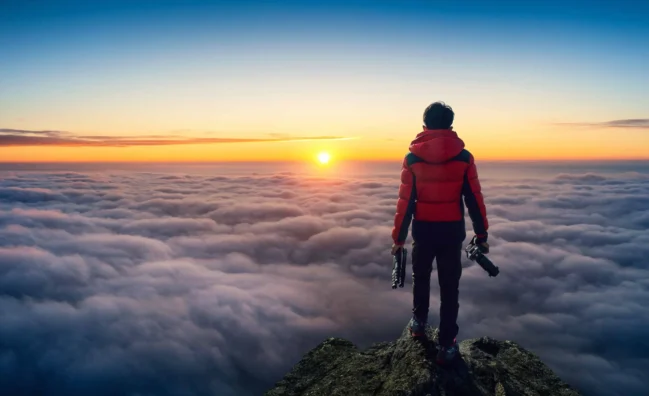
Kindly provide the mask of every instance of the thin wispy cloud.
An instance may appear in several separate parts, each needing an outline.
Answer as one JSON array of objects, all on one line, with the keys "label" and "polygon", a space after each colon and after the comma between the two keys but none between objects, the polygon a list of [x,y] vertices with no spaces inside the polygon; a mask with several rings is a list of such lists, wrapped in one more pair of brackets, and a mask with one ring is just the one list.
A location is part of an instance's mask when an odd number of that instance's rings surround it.
[{"label": "thin wispy cloud", "polygon": [[285,135],[262,138],[196,137],[190,137],[174,135],[109,136],[77,136],[68,132],[47,130],[39,131],[0,128],[0,146],[57,146],[80,147],[115,147],[180,145],[203,144],[242,143],[307,141],[320,140],[345,140],[353,138],[337,136],[314,136],[310,137]]},{"label": "thin wispy cloud", "polygon": [[645,129],[649,129],[649,118],[643,118],[641,119],[625,119],[615,120],[603,122],[591,122],[569,123],[556,123],[555,125],[567,127],[575,127],[598,128],[624,128]]},{"label": "thin wispy cloud", "polygon": [[55,136],[59,136],[65,134],[65,132],[53,130],[24,130],[20,129],[0,128],[0,134],[13,134],[22,135],[26,134],[33,135]]}]

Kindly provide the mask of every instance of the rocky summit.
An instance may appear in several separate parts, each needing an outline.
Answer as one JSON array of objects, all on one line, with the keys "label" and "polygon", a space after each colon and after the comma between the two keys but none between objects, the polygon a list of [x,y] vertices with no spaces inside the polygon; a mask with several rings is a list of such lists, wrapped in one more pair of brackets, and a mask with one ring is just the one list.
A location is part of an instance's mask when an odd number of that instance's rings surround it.
[{"label": "rocky summit", "polygon": [[465,340],[460,343],[461,355],[451,367],[446,368],[438,367],[435,362],[437,339],[437,329],[428,328],[426,340],[412,340],[406,328],[398,340],[374,345],[365,351],[361,351],[349,341],[337,338],[329,338],[305,355],[301,361],[272,389],[267,392],[265,396],[348,396],[352,395],[395,396],[449,396],[453,395],[480,396],[576,396],[580,394],[556,376],[538,357],[512,341],[498,341],[487,337]]}]

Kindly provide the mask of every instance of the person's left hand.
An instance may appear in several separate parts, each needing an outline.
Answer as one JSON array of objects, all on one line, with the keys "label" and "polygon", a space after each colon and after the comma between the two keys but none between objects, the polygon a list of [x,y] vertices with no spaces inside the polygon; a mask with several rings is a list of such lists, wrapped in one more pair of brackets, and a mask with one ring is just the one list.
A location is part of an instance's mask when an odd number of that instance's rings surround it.
[{"label": "person's left hand", "polygon": [[401,249],[403,248],[403,245],[393,244],[391,250],[391,254],[394,255]]}]

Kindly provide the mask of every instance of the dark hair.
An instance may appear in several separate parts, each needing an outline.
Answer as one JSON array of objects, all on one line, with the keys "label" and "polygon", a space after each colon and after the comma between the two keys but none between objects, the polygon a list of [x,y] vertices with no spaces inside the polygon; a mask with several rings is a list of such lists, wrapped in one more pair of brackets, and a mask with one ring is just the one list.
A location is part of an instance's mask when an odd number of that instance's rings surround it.
[{"label": "dark hair", "polygon": [[433,103],[426,108],[423,115],[424,126],[428,129],[450,129],[453,123],[454,117],[454,113],[451,107],[440,101]]}]

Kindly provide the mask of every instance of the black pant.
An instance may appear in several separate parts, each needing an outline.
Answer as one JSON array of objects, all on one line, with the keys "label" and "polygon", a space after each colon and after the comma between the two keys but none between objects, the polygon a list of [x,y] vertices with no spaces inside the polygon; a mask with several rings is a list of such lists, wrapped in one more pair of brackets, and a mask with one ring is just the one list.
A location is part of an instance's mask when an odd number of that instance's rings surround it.
[{"label": "black pant", "polygon": [[461,261],[462,247],[462,241],[437,239],[429,232],[425,224],[413,225],[413,309],[414,315],[421,320],[427,321],[429,308],[430,282],[433,262],[436,258],[441,301],[440,308],[439,341],[441,345],[451,345],[458,332],[457,319],[459,307],[459,282],[462,271]]}]

